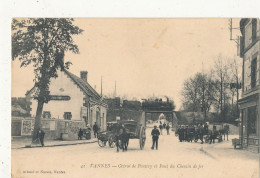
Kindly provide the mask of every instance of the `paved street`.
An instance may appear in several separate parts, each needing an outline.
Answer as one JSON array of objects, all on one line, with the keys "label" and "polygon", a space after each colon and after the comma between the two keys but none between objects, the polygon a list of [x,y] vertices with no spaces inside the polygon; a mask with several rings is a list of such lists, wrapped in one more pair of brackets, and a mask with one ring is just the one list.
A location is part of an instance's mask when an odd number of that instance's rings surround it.
[{"label": "paved street", "polygon": [[230,141],[221,143],[211,144],[188,143],[186,142],[180,143],[173,133],[167,136],[165,130],[159,141],[159,150],[151,150],[151,141],[152,139],[150,135],[151,129],[147,129],[147,138],[144,150],[139,150],[139,140],[130,140],[128,152],[121,152],[117,153],[115,148],[103,147],[99,147],[97,143],[53,147],[12,149],[12,173],[13,177],[78,177],[103,177],[100,175],[107,175],[107,177],[202,177],[221,178],[226,177],[230,178],[258,177],[259,163],[259,158],[257,154],[242,150],[234,150]]}]

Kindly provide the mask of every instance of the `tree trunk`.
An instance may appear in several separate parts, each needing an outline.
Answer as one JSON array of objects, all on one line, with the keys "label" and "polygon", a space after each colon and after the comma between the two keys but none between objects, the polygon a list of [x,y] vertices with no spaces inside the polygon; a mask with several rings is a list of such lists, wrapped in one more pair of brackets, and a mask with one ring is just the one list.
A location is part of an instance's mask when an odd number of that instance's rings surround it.
[{"label": "tree trunk", "polygon": [[38,102],[36,114],[34,128],[33,132],[32,141],[36,140],[37,138],[37,131],[42,128],[41,119],[43,108],[44,101],[43,103],[43,101],[39,101],[38,99]]}]

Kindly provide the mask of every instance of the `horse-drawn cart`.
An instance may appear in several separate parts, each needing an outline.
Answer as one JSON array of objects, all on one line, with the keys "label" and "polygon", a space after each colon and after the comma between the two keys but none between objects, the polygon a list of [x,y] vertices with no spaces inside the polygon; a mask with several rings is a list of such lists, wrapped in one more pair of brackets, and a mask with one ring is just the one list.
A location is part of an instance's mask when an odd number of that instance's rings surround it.
[{"label": "horse-drawn cart", "polygon": [[129,135],[129,139],[139,139],[139,143],[140,149],[143,149],[145,144],[146,138],[146,132],[145,134],[146,129],[145,126],[133,120],[130,120],[126,121],[120,121],[120,125],[121,123],[122,125],[126,130],[126,131]]},{"label": "horse-drawn cart", "polygon": [[121,149],[121,141],[122,141],[120,136],[122,133],[124,129],[127,134],[127,141],[126,146],[128,146],[129,139],[139,139],[139,143],[140,149],[143,149],[145,144],[146,138],[145,130],[146,132],[145,122],[142,122],[138,123],[137,121],[131,120],[123,120],[110,126],[107,131],[99,132],[98,135],[98,143],[100,147],[104,147],[108,142],[108,145],[112,148],[116,146],[117,145],[116,143],[120,142],[118,145]]}]

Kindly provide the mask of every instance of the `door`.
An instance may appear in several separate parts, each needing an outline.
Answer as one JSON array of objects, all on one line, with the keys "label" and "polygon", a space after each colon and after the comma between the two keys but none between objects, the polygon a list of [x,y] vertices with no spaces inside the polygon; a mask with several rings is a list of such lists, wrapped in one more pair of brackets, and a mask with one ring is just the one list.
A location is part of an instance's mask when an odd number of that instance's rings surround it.
[{"label": "door", "polygon": [[96,122],[97,124],[99,129],[101,130],[101,121],[100,114],[100,110],[101,109],[97,108],[96,113]]},{"label": "door", "polygon": [[12,121],[11,126],[11,136],[21,136],[21,121]]}]

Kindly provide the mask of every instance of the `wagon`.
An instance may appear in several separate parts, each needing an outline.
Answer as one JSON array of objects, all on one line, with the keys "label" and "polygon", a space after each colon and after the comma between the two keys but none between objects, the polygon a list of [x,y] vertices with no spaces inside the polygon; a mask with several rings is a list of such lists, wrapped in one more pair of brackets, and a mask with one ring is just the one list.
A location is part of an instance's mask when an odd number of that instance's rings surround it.
[{"label": "wagon", "polygon": [[[118,125],[119,124],[125,128],[129,136],[129,139],[139,139],[139,143],[140,149],[143,149],[145,144],[146,138],[146,133],[145,135],[146,128],[144,122],[137,123],[139,122],[132,120],[122,120],[124,121],[119,121]],[[111,124],[107,131],[99,132],[98,135],[98,145],[101,147],[103,147],[107,145],[108,144],[111,148],[115,147],[116,143],[116,124]]]},{"label": "wagon", "polygon": [[97,137],[98,141],[98,145],[101,147],[102,147],[106,146],[107,142],[110,148],[111,146],[111,148],[115,147],[115,129],[114,129],[116,124],[118,123],[114,122],[109,122],[111,123],[107,123],[107,131],[103,131],[98,133]]},{"label": "wagon", "polygon": [[139,145],[141,150],[143,149],[145,144],[146,138],[146,132],[145,134],[146,129],[145,125],[144,125],[141,123],[139,123],[133,120],[128,120],[124,121],[120,121],[120,124],[122,124],[126,130],[126,131],[129,135],[129,139],[139,139]]},{"label": "wagon", "polygon": [[[209,126],[209,130],[210,132],[210,130],[214,132],[215,138],[216,140],[217,138],[218,142],[222,142],[223,140],[222,136],[223,124],[215,123],[211,124]],[[205,142],[208,143],[210,140],[210,136],[209,131],[208,133],[203,133],[205,134],[204,137]]]}]

